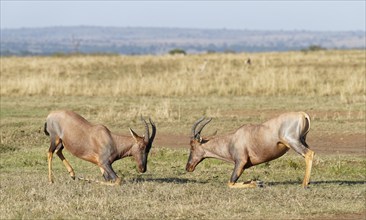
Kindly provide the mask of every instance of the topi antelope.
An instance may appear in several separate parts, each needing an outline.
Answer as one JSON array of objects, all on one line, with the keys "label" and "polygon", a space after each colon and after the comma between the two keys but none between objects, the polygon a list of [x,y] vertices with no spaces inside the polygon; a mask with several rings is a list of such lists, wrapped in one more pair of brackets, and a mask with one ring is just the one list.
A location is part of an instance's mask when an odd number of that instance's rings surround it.
[{"label": "topi antelope", "polygon": [[115,161],[125,157],[132,156],[137,163],[139,172],[144,173],[147,168],[147,162],[148,154],[151,148],[156,132],[156,126],[149,117],[149,121],[152,128],[152,133],[150,138],[149,133],[149,127],[146,121],[141,117],[141,119],[145,126],[145,134],[142,138],[130,128],[131,136],[118,135],[111,132],[108,128],[103,125],[93,125],[81,116],[74,112],[61,110],[52,112],[48,115],[44,128],[45,134],[50,136],[51,143],[48,153],[49,182],[53,184],[52,171],[52,161],[54,151],[62,161],[73,179],[75,179],[75,174],[73,169],[62,153],[63,147],[77,157],[95,164],[99,166],[103,176],[106,181],[113,181],[109,184],[117,185],[121,184],[121,180],[112,168],[112,163]]},{"label": "topi antelope", "polygon": [[[228,184],[229,187],[236,188],[255,187],[255,183],[245,184],[240,184],[236,183],[244,170],[252,166],[273,160],[283,155],[291,148],[301,155],[305,158],[306,166],[305,176],[303,182],[303,187],[306,188],[309,183],[314,153],[305,142],[307,134],[310,128],[310,119],[309,115],[303,112],[292,112],[286,113],[258,125],[246,125],[242,126],[232,133],[221,136],[201,137],[201,131],[211,120],[211,118],[207,120],[203,117],[195,122],[192,128],[192,136],[190,142],[191,147],[189,158],[185,169],[189,172],[193,172],[195,168],[200,162],[206,158],[215,158],[234,163],[235,165],[231,178]],[[198,124],[202,125],[197,129]]]}]

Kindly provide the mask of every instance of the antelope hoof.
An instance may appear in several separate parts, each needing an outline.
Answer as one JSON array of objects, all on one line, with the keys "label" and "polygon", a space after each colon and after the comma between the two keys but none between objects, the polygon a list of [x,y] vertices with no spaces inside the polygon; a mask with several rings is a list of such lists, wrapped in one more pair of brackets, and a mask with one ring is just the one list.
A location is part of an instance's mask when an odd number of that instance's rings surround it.
[{"label": "antelope hoof", "polygon": [[112,182],[106,182],[108,181],[104,182],[100,182],[101,185],[113,186],[116,184]]},{"label": "antelope hoof", "polygon": [[232,182],[229,182],[227,183],[228,187],[233,188],[233,186],[236,184]]},{"label": "antelope hoof", "polygon": [[75,176],[71,176],[72,179],[75,180]]},{"label": "antelope hoof", "polygon": [[305,184],[307,183],[303,183],[303,187],[304,189],[308,189],[309,187],[310,181],[309,183]]},{"label": "antelope hoof", "polygon": [[121,185],[122,181],[121,182],[121,178],[117,178],[115,182],[113,183],[116,185]]}]

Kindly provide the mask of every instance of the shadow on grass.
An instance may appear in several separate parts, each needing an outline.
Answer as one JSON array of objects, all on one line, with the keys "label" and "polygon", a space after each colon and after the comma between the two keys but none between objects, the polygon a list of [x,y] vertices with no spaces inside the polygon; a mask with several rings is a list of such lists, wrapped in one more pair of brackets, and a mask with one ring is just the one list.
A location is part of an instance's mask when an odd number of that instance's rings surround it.
[{"label": "shadow on grass", "polygon": [[166,183],[173,183],[180,184],[193,183],[197,183],[204,184],[209,182],[207,181],[200,181],[184,178],[136,178],[132,179],[132,182],[149,182]]},{"label": "shadow on grass", "polygon": [[[330,184],[347,185],[359,185],[366,184],[366,181],[357,181],[339,180],[331,180],[327,181],[327,180],[325,181],[311,181],[309,185],[315,185]],[[264,183],[269,186],[286,185],[301,185],[302,183],[302,181],[285,181],[281,182],[272,182]]]},{"label": "shadow on grass", "polygon": [[339,180],[332,180],[328,181],[318,181],[310,182],[310,185],[328,184],[332,184],[345,185],[359,185],[366,184],[366,181],[355,181]]}]

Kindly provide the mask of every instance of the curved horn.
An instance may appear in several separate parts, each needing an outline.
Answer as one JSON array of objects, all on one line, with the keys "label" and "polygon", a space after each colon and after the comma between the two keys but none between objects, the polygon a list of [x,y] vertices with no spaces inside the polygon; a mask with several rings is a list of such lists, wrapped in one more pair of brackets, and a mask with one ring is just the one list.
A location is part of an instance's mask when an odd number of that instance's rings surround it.
[{"label": "curved horn", "polygon": [[202,117],[199,119],[193,124],[192,129],[192,138],[196,138],[196,135],[199,133],[196,133],[196,128],[200,122],[201,123],[205,118],[206,117]]},{"label": "curved horn", "polygon": [[155,124],[149,116],[149,121],[151,125],[152,129],[152,133],[150,139],[149,139],[151,143],[152,143],[155,137],[156,133],[156,128]]},{"label": "curved horn", "polygon": [[154,140],[156,133],[156,127],[154,123],[149,116],[149,121],[152,128],[152,133],[150,139],[149,137],[149,142],[146,149],[147,151],[148,152],[149,152],[152,146],[152,144]]},{"label": "curved horn", "polygon": [[142,116],[141,114],[141,121],[144,123],[145,127],[145,133],[144,140],[145,142],[149,142],[149,128],[147,123],[143,117]]},{"label": "curved horn", "polygon": [[200,134],[203,129],[212,119],[213,118],[210,118],[206,120],[199,128],[197,132],[197,134]]}]

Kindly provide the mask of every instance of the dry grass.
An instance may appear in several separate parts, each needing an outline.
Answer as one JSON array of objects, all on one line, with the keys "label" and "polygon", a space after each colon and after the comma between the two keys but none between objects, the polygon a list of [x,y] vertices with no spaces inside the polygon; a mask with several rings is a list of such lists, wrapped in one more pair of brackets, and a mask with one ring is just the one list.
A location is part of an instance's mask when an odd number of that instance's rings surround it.
[{"label": "dry grass", "polygon": [[[103,123],[113,131],[127,133],[130,126],[140,133],[144,131],[138,115],[151,116],[158,126],[157,139],[163,135],[176,134],[188,136],[193,121],[203,115],[215,118],[204,132],[211,133],[217,129],[219,133],[230,131],[245,123],[258,123],[285,111],[307,111],[312,117],[312,129],[308,136],[310,143],[315,135],[332,134],[365,134],[365,55],[364,51],[325,51],[305,54],[300,52],[249,54],[225,54],[178,56],[94,56],[1,58],[0,141],[0,219],[112,219],[116,218],[133,219],[239,219],[350,218],[365,218],[365,156],[333,155],[317,154],[312,175],[312,184],[310,190],[303,190],[300,186],[304,171],[304,162],[302,158],[292,153],[272,162],[254,167],[246,171],[240,180],[257,179],[265,181],[267,187],[250,190],[232,190],[225,186],[233,169],[233,165],[216,160],[206,160],[199,165],[194,173],[186,173],[184,168],[188,155],[188,149],[171,149],[155,144],[149,157],[148,172],[142,175],[137,174],[135,162],[127,158],[113,164],[118,175],[123,177],[123,185],[119,187],[108,187],[70,179],[65,168],[58,158],[54,159],[55,184],[48,186],[46,152],[48,148],[48,139],[42,132],[43,123],[49,111],[62,108],[71,109],[78,112],[94,123]],[[64,153],[76,170],[76,175],[101,180],[100,172],[96,166]],[[249,66],[244,64],[246,57],[251,57],[253,64]],[[188,147],[187,142],[180,147]]]},{"label": "dry grass", "polygon": [[[305,190],[300,187],[304,169],[303,159],[297,156],[289,155],[268,164],[257,166],[246,171],[240,180],[259,179],[265,182],[265,188],[237,190],[226,187],[232,169],[232,165],[214,160],[206,160],[199,165],[194,173],[186,173],[183,168],[189,153],[185,150],[179,149],[153,148],[149,159],[148,172],[142,175],[137,174],[134,161],[127,159],[115,163],[114,167],[118,174],[124,178],[122,186],[110,187],[71,179],[60,161],[55,158],[54,165],[55,184],[49,185],[47,181],[47,164],[44,150],[39,149],[22,149],[15,152],[19,156],[15,159],[14,152],[1,153],[6,159],[1,160],[0,190],[2,203],[0,209],[2,219],[44,219],[109,219],[113,218],[132,219],[185,219],[189,218],[210,219],[237,219],[241,218],[262,219],[285,219],[319,217],[353,214],[361,218],[365,215],[365,180],[365,159],[358,157],[325,157],[316,160],[312,177],[313,181],[310,190]],[[101,180],[98,167],[77,159],[66,153],[78,176]]]},{"label": "dry grass", "polygon": [[[269,163],[253,167],[245,171],[240,180],[259,179],[265,182],[266,187],[250,190],[235,190],[225,187],[233,168],[231,164],[212,159],[208,159],[202,162],[193,173],[186,173],[184,167],[188,157],[188,149],[170,149],[155,143],[149,158],[148,172],[142,175],[137,174],[135,162],[128,158],[116,162],[113,166],[119,176],[123,177],[123,185],[118,187],[111,187],[71,180],[64,166],[58,158],[53,159],[55,183],[49,186],[47,178],[47,160],[48,138],[42,133],[42,127],[48,111],[58,108],[70,108],[79,112],[91,121],[105,124],[114,131],[128,133],[127,127],[132,127],[138,132],[143,132],[143,127],[139,119],[139,112],[145,115],[151,114],[158,127],[157,140],[164,134],[183,134],[188,136],[193,121],[202,114],[216,117],[211,125],[206,128],[205,133],[210,133],[217,129],[222,133],[235,128],[244,123],[259,123],[274,114],[291,109],[309,109],[317,107],[317,114],[308,137],[311,142],[314,135],[323,132],[364,132],[364,105],[355,104],[341,105],[340,100],[327,97],[319,98],[295,98],[237,97],[184,98],[132,97],[121,98],[109,97],[1,97],[1,116],[0,174],[0,219],[111,219],[116,218],[139,219],[143,218],[150,219],[237,219],[241,218],[262,219],[326,218],[331,219],[352,217],[362,219],[365,215],[365,156],[329,155],[317,154],[312,175],[312,182],[310,190],[302,190],[301,185],[305,167],[303,158],[291,153]],[[78,159],[66,152],[66,156],[75,169],[76,175],[92,179],[102,180],[99,170],[95,165]],[[181,146],[188,147],[188,142]]]},{"label": "dry grass", "polygon": [[[1,95],[20,96],[31,95],[64,96],[138,96],[188,97],[195,96],[241,96],[245,95],[264,96],[290,95],[295,96],[337,96],[346,103],[365,101],[365,72],[366,59],[364,51],[323,51],[319,52],[307,53],[300,52],[249,54],[222,54],[178,56],[84,56],[56,57],[31,57],[21,58],[17,57],[1,58]],[[245,61],[248,56],[252,59],[252,65],[246,65]]]}]

